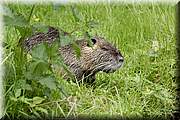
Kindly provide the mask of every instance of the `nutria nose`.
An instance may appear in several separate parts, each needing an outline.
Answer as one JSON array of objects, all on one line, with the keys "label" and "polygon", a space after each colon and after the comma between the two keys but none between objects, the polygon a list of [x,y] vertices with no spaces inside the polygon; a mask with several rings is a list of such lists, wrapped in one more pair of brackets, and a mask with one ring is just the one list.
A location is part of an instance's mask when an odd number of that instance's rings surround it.
[{"label": "nutria nose", "polygon": [[118,59],[119,62],[123,62],[124,60],[125,59],[121,56],[119,56]]}]

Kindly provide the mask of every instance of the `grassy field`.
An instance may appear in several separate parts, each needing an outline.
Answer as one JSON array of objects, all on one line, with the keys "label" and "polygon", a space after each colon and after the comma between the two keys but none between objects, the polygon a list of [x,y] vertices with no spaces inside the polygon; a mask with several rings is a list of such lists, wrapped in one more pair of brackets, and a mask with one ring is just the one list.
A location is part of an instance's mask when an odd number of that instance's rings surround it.
[{"label": "grassy field", "polygon": [[[75,30],[77,30],[73,33],[76,38],[81,38],[85,29],[92,35],[97,34],[104,37],[110,42],[119,48],[125,59],[125,62],[122,68],[114,73],[109,74],[103,73],[98,73],[95,85],[92,87],[85,85],[77,85],[76,83],[64,81],[60,76],[54,75],[56,79],[55,80],[61,89],[56,88],[51,82],[47,80],[47,83],[38,82],[32,78],[32,81],[27,80],[28,69],[26,72],[26,68],[31,62],[27,58],[18,45],[18,41],[22,36],[22,29],[19,28],[21,21],[17,21],[17,27],[12,26],[15,24],[5,26],[4,38],[5,38],[3,46],[6,71],[4,79],[5,91],[5,115],[10,118],[31,117],[42,117],[46,116],[57,117],[65,117],[82,115],[93,116],[111,116],[119,115],[125,117],[140,117],[144,116],[149,117],[162,117],[168,118],[172,113],[175,108],[175,72],[176,66],[175,61],[176,57],[175,40],[175,5],[157,4],[145,4],[141,5],[121,4],[98,4],[94,5],[82,4],[78,4],[73,6],[69,5],[54,6],[52,5],[35,5],[31,16],[32,5],[9,5],[8,7],[13,11],[23,16],[29,20],[29,25],[33,25],[40,26],[40,24],[49,25],[62,29],[68,32]],[[88,21],[92,21],[96,23],[93,28],[89,28],[84,24]],[[72,7],[73,8],[76,15],[73,15]]]}]

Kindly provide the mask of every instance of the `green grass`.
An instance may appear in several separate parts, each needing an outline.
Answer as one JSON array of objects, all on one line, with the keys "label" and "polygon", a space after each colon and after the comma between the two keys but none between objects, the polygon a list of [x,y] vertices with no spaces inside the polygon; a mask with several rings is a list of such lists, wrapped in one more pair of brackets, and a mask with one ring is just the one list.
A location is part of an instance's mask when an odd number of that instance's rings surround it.
[{"label": "green grass", "polygon": [[[17,59],[18,50],[17,46],[20,35],[16,28],[9,26],[5,27],[4,38],[5,45],[4,48],[5,55],[4,56],[9,58],[5,62],[6,69],[5,82],[6,87],[5,92],[6,103],[5,104],[5,115],[18,118],[22,116],[36,117],[46,115],[48,112],[48,116],[62,116],[66,117],[70,116],[85,115],[91,116],[118,115],[125,117],[137,117],[148,116],[152,117],[156,116],[168,118],[172,113],[175,108],[175,67],[176,52],[175,45],[175,6],[164,4],[145,4],[141,5],[119,4],[98,4],[94,5],[82,4],[79,3],[75,8],[82,21],[78,22],[74,19],[70,5],[65,5],[56,10],[55,11],[51,5],[41,5],[35,6],[30,23],[32,25],[41,23],[47,25],[49,25],[64,29],[66,31],[70,32],[76,29],[74,35],[78,38],[82,37],[84,29],[88,30],[93,35],[97,34],[105,37],[107,41],[111,42],[120,49],[125,59],[125,63],[121,69],[112,74],[100,73],[97,76],[95,87],[91,87],[84,85],[79,86],[75,83],[62,80],[58,75],[56,77],[63,90],[66,95],[65,95],[57,89],[53,90],[52,89],[49,95],[49,89],[44,88],[44,86],[33,82],[29,82],[30,89],[28,90],[22,85],[22,81],[26,81],[22,73],[17,70],[24,66],[20,64],[24,61],[23,65],[27,63],[26,59],[23,60]],[[12,8],[26,17],[28,17],[32,6],[22,5],[11,5]],[[93,20],[99,24],[92,29],[84,27],[84,21]],[[37,96],[39,96],[38,103],[32,105],[25,102],[29,100],[31,104],[33,98]],[[21,65],[19,68],[17,64]]]}]

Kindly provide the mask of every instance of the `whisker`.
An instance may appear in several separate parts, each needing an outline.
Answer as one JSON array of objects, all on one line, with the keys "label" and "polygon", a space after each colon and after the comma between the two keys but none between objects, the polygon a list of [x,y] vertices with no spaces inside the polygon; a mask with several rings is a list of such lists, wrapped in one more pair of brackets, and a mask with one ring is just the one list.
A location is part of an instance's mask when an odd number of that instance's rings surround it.
[{"label": "whisker", "polygon": [[104,68],[103,69],[102,71],[106,69],[109,69],[113,66],[110,64]]},{"label": "whisker", "polygon": [[109,62],[104,62],[104,63],[96,65],[92,70],[92,72],[93,72],[98,69],[102,67],[110,64]]},{"label": "whisker", "polygon": [[95,71],[101,67],[105,66],[109,64],[109,62],[103,62],[105,63],[101,63],[99,64],[94,66],[93,68],[89,69],[90,71],[91,69],[91,73],[86,76],[85,78],[86,78],[93,74],[94,72]]}]

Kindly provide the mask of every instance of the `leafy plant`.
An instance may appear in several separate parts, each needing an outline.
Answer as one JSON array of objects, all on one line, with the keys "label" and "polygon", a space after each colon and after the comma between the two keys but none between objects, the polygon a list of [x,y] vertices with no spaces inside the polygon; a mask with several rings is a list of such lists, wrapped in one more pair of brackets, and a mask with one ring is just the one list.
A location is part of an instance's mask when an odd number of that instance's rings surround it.
[{"label": "leafy plant", "polygon": [[[56,64],[59,66],[65,66],[63,63],[62,59],[58,54],[58,49],[60,45],[60,43],[57,39],[52,45],[48,45],[47,43],[41,44],[37,46],[31,50],[30,55],[32,57],[28,57],[29,53],[25,52],[22,44],[27,37],[32,34],[32,30],[37,27],[36,26],[34,27],[30,22],[31,16],[32,16],[35,5],[33,5],[30,12],[29,16],[24,17],[23,15],[16,13],[9,14],[4,15],[5,26],[8,27],[14,27],[20,34],[19,39],[17,42],[17,46],[13,46],[15,47],[14,51],[15,55],[15,63],[14,63],[17,76],[16,81],[13,85],[9,84],[9,86],[6,82],[7,86],[6,90],[7,89],[12,89],[12,91],[8,93],[7,93],[6,98],[11,97],[10,101],[14,102],[13,105],[17,103],[21,103],[26,104],[27,107],[25,111],[32,110],[35,116],[40,116],[38,112],[38,111],[43,113],[48,114],[47,109],[41,107],[37,107],[35,106],[41,103],[46,99],[42,97],[45,96],[49,96],[55,91],[59,91],[59,93],[61,92],[61,88],[57,81],[56,76],[53,70],[52,71],[52,66]],[[41,28],[41,30],[45,28],[43,25]],[[7,95],[13,93],[13,98],[12,95],[8,96]],[[11,115],[16,114],[20,112],[16,112]],[[25,112],[20,109],[21,113]],[[5,8],[9,10],[7,6]],[[64,91],[61,93],[64,94]],[[47,91],[49,92],[44,92]]]},{"label": "leafy plant", "polygon": [[[22,117],[35,118],[52,117],[59,116],[57,117],[79,116],[84,115],[96,117],[96,116],[113,115],[140,117],[142,116],[155,118],[155,116],[169,118],[175,109],[175,80],[176,78],[174,72],[176,68],[175,59],[175,31],[174,33],[175,19],[174,14],[175,10],[174,6],[168,5],[155,4],[147,5],[132,5],[128,4],[118,5],[114,4],[103,4],[91,5],[87,4],[79,5],[61,5],[57,6],[49,5],[34,5],[22,5],[12,4],[4,5],[5,11],[3,14],[5,23],[3,47],[4,51],[4,55],[3,63],[5,66],[4,87],[5,85],[5,101],[4,114],[11,119],[21,119]],[[96,75],[96,83],[94,87],[83,85],[79,85],[71,81],[64,81],[54,70],[53,66],[63,67],[68,71],[67,67],[63,62],[61,56],[57,55],[57,48],[72,43],[77,56],[80,56],[80,51],[74,42],[74,39],[78,39],[84,37],[90,38],[96,33],[105,36],[110,43],[115,43],[115,46],[120,49],[125,59],[125,63],[120,71],[110,74],[100,73]],[[62,28],[71,35],[61,36],[56,41],[51,47],[45,43],[34,47],[31,52],[27,53],[22,48],[22,42],[29,36],[37,32],[47,32],[48,25],[53,26],[57,26],[58,29]]]}]

